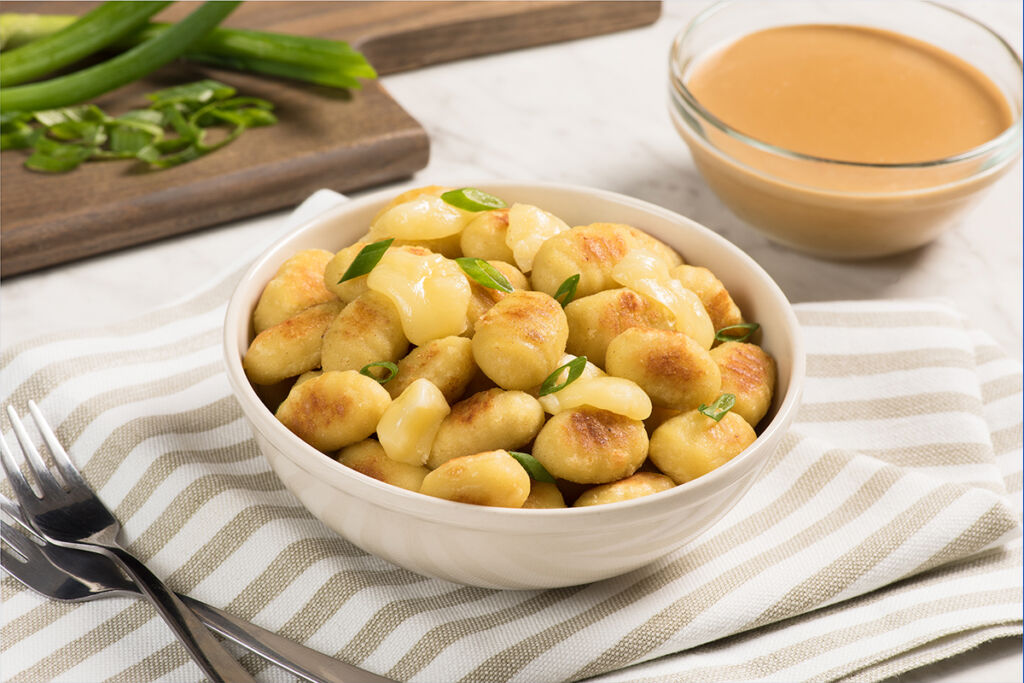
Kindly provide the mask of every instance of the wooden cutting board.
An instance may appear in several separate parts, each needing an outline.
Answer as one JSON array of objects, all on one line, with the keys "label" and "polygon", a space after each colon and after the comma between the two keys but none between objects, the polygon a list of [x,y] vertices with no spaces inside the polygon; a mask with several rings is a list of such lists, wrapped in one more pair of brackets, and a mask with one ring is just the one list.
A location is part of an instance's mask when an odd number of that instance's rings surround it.
[{"label": "wooden cutting board", "polygon": [[[23,169],[24,151],[7,151],[0,155],[0,277],[5,277],[293,205],[320,186],[348,192],[408,176],[427,165],[430,145],[425,130],[376,82],[367,82],[362,90],[349,93],[292,82],[177,63],[165,67],[148,78],[100,98],[96,103],[114,114],[142,105],[144,93],[209,76],[235,86],[241,94],[263,97],[275,103],[278,125],[250,130],[232,144],[208,156],[163,172],[139,171],[132,162],[86,163],[68,174],[36,174]],[[586,2],[558,0],[539,2],[247,2],[232,14],[223,25],[346,40],[363,51],[382,76],[451,60],[611,32],[653,23],[660,14],[660,2]],[[82,13],[97,3],[1,2],[0,12]],[[175,21],[194,8],[195,3],[178,2],[157,18]]]}]

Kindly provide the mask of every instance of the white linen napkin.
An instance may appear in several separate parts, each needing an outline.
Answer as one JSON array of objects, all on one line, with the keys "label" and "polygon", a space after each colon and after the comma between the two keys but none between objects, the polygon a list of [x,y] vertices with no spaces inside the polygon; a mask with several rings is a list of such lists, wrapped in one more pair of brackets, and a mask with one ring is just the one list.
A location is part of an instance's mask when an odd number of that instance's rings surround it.
[{"label": "white linen napkin", "polygon": [[[207,289],[140,318],[110,327],[53,335],[3,349],[2,398],[22,412],[28,398],[37,401],[85,475],[123,523],[130,548],[172,587],[352,664],[406,682],[568,681],[597,676],[599,681],[876,680],[961,652],[983,641],[1022,633],[1021,521],[1022,455],[1021,367],[942,302],[906,300],[802,304],[795,306],[805,334],[809,367],[803,405],[787,437],[752,490],[727,516],[693,544],[642,570],[590,585],[556,590],[507,592],[466,587],[420,576],[365,553],[322,526],[283,488],[256,447],[222,371],[220,336],[226,299],[254,253]],[[5,576],[1,584],[4,681],[200,681],[203,677],[147,603],[125,597],[75,605],[48,601]],[[296,210],[288,224],[297,225],[344,198],[321,190]],[[290,679],[248,655],[243,660],[261,681]]]}]

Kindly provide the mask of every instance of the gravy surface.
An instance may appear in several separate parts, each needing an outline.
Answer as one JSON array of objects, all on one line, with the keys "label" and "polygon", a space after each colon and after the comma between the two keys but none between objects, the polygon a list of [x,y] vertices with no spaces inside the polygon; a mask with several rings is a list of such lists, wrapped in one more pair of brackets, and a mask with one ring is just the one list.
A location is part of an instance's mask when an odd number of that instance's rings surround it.
[{"label": "gravy surface", "polygon": [[865,27],[810,24],[771,28],[744,36],[698,63],[687,78],[687,87],[709,112],[733,128],[760,141],[808,155],[862,163],[905,163],[935,160],[962,153],[994,138],[1013,124],[1014,116],[1003,93],[989,78],[968,63],[941,48],[901,34]]}]

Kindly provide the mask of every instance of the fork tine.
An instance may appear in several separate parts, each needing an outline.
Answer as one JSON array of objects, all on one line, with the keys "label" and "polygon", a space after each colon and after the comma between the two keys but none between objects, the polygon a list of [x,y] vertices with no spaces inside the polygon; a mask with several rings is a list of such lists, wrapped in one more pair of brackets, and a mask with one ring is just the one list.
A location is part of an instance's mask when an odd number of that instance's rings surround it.
[{"label": "fork tine", "polygon": [[27,559],[31,559],[34,556],[40,556],[41,552],[37,544],[22,533],[6,522],[0,520],[0,536],[2,536],[3,542],[10,545],[18,554]]},{"label": "fork tine", "polygon": [[7,405],[8,416],[14,429],[15,435],[20,445],[28,465],[45,495],[49,491],[59,491],[63,493],[63,488],[52,474],[39,453],[12,405]]},{"label": "fork tine", "polygon": [[79,471],[75,466],[45,419],[41,411],[33,400],[28,400],[28,406],[29,410],[38,429],[49,449],[56,465],[68,484],[77,483],[85,483]]},{"label": "fork tine", "polygon": [[0,509],[12,519],[30,531],[34,534],[36,533],[29,523],[22,510],[19,506],[5,496],[0,493]]},{"label": "fork tine", "polygon": [[15,461],[6,441],[0,433],[0,463],[6,475],[8,480],[11,484],[17,498],[22,501],[38,498]]}]

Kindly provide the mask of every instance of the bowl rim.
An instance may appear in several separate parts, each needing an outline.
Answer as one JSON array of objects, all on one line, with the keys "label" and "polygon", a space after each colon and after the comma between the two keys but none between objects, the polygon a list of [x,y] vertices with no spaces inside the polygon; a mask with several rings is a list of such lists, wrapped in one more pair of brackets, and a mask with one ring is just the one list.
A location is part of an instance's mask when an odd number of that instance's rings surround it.
[{"label": "bowl rim", "polygon": [[[998,149],[1020,142],[1024,117],[1021,101],[1009,102],[1015,118],[1013,123],[996,137],[966,151],[945,158],[915,162],[893,163],[874,163],[850,161],[805,154],[766,142],[740,132],[707,110],[685,84],[678,55],[694,31],[720,11],[732,5],[741,4],[738,0],[718,0],[701,11],[676,35],[669,52],[669,65],[672,102],[678,107],[687,106],[703,120],[727,135],[751,147],[789,159],[856,168],[891,170],[931,168],[947,166],[976,159]],[[914,4],[927,6],[951,14],[980,28],[1001,46],[1016,68],[1019,81],[1024,75],[1024,63],[1008,42],[992,28],[964,12],[931,0],[917,0]],[[886,192],[881,194],[888,196],[901,193]],[[1015,154],[1003,161],[1012,161]],[[927,191],[933,191],[935,187],[927,187]],[[968,177],[977,177],[984,174],[980,173]],[[873,193],[845,193],[850,194],[877,194]],[[996,169],[1003,164],[993,164]],[[735,163],[741,163],[729,156]],[[912,194],[918,190],[908,190]]]},{"label": "bowl rim", "polygon": [[[675,508],[672,502],[692,492],[721,487],[732,472],[754,457],[768,458],[772,453],[762,453],[765,443],[778,441],[793,420],[801,398],[806,369],[806,360],[801,330],[792,306],[773,278],[745,252],[714,231],[678,213],[652,203],[606,190],[562,183],[479,179],[452,187],[479,187],[489,192],[541,190],[572,193],[599,198],[656,215],[696,231],[739,260],[781,306],[781,315],[790,331],[792,360],[786,392],[773,419],[749,446],[731,460],[707,474],[665,491],[609,505],[543,509],[507,508],[472,505],[432,497],[376,480],[344,465],[302,441],[275,418],[259,398],[243,371],[239,349],[239,326],[243,325],[247,339],[252,309],[244,303],[242,294],[265,286],[265,282],[255,283],[255,276],[294,239],[324,223],[365,207],[385,203],[395,196],[396,189],[384,189],[342,203],[323,212],[274,240],[248,267],[231,294],[225,311],[222,349],[229,385],[253,428],[282,446],[281,453],[297,466],[310,473],[310,466],[337,472],[356,488],[348,494],[365,499],[358,489],[378,492],[383,498],[367,502],[421,518],[441,521],[447,526],[493,531],[496,526],[532,534],[564,533],[567,524],[578,530],[613,516],[618,524],[628,519],[640,522],[646,508],[658,506]],[[522,525],[522,521],[557,521],[561,526],[553,529]]]}]

